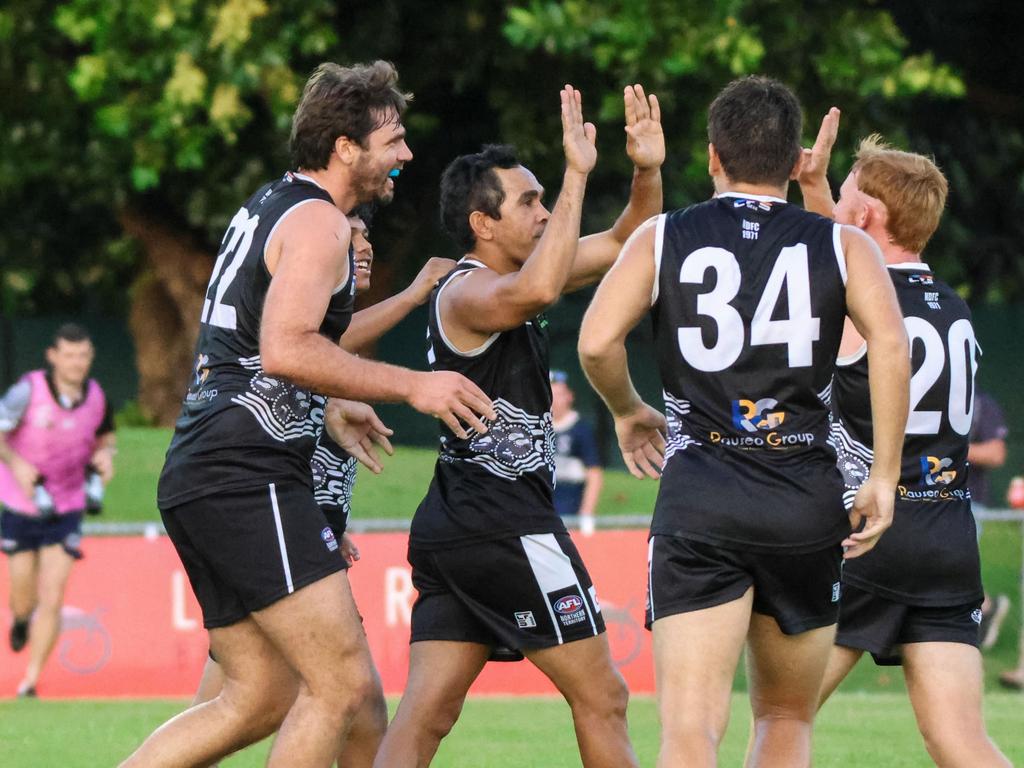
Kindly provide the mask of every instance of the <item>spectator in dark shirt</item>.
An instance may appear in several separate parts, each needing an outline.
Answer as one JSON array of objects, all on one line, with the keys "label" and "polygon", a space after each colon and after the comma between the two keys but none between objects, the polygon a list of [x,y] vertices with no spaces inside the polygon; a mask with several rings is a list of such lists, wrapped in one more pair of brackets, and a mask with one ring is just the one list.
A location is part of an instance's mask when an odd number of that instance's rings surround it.
[{"label": "spectator in dark shirt", "polygon": [[586,536],[594,532],[594,516],[603,483],[603,470],[597,442],[593,430],[573,408],[574,394],[568,383],[567,375],[562,371],[552,370],[550,375],[552,392],[552,415],[555,434],[556,464],[555,510],[562,516],[578,515],[580,519],[580,529]]},{"label": "spectator in dark shirt", "polygon": [[[1003,466],[1006,459],[1006,440],[1008,429],[1001,408],[992,396],[977,389],[975,393],[973,418],[969,441],[968,461],[970,466],[968,481],[974,514],[985,511],[991,502],[989,471]],[[1001,626],[1010,608],[1010,599],[1004,594],[991,596],[986,593],[982,607],[983,618],[980,630],[982,649],[988,650],[997,642]],[[983,521],[976,519],[979,537]]]}]

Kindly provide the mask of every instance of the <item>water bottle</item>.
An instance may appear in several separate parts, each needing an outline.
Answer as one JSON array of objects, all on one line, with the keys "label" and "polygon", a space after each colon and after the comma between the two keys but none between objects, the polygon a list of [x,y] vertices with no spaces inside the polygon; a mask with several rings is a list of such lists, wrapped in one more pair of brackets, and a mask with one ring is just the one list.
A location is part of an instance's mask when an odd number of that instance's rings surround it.
[{"label": "water bottle", "polygon": [[45,479],[41,475],[36,481],[33,494],[33,502],[40,517],[45,518],[50,518],[56,514],[56,508],[52,497],[45,487]]},{"label": "water bottle", "polygon": [[1007,493],[1007,501],[1010,507],[1017,509],[1024,509],[1024,477],[1016,476],[1011,479]]},{"label": "water bottle", "polygon": [[96,468],[89,464],[86,470],[85,492],[86,500],[86,512],[90,515],[97,515],[101,513],[103,504],[104,491],[104,487],[102,479]]}]

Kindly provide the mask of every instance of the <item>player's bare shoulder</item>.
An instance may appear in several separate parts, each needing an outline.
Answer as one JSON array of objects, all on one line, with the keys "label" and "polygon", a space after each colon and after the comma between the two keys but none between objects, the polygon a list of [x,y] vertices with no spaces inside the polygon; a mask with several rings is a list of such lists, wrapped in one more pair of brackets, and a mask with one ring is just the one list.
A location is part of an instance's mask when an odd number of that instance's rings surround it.
[{"label": "player's bare shoulder", "polygon": [[333,204],[325,200],[309,199],[282,219],[274,229],[267,243],[265,258],[267,268],[273,274],[283,256],[300,253],[344,264],[351,237],[351,227],[346,216]]}]

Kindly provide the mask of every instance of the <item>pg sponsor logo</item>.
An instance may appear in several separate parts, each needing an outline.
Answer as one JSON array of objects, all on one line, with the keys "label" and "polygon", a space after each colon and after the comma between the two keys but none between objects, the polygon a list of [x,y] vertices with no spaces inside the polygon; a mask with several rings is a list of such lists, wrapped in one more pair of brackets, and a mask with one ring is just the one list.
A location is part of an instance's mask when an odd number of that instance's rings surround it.
[{"label": "pg sponsor logo", "polygon": [[785,421],[785,412],[781,410],[774,410],[778,405],[778,401],[772,398],[763,398],[755,402],[747,399],[740,399],[732,401],[732,417],[735,428],[744,430],[753,433],[775,429]]},{"label": "pg sponsor logo", "polygon": [[757,449],[761,448],[782,449],[803,445],[812,445],[815,441],[814,434],[809,432],[783,432],[779,429],[786,421],[787,413],[774,398],[763,398],[756,400],[741,399],[731,401],[731,416],[732,424],[739,434],[728,435],[717,431],[709,431],[708,438],[711,443],[741,449]]},{"label": "pg sponsor logo", "polygon": [[952,465],[953,461],[949,457],[940,458],[932,456],[919,457],[922,474],[922,484],[926,486],[947,486],[953,482],[957,475],[957,471],[946,469]]},{"label": "pg sponsor logo", "polygon": [[583,597],[574,591],[559,595],[550,595],[552,607],[559,622],[563,627],[570,627],[587,621],[587,607]]}]

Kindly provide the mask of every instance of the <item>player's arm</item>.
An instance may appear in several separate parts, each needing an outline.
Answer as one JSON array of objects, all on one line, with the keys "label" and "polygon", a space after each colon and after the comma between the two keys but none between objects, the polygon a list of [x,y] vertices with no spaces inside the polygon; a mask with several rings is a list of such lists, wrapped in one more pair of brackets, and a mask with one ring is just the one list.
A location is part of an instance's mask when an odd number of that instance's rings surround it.
[{"label": "player's arm", "polygon": [[116,440],[113,410],[109,401],[106,401],[104,407],[104,415],[101,422],[96,431],[96,438],[90,459],[90,463],[99,474],[104,483],[109,483],[114,473],[113,459],[116,454]]},{"label": "player's arm", "polygon": [[6,440],[6,433],[12,432],[18,427],[31,399],[31,385],[28,380],[23,379],[10,387],[0,400],[0,462],[6,464],[25,495],[31,499],[33,487],[39,476],[37,468],[17,453]]},{"label": "player's arm", "polygon": [[857,228],[844,226],[841,235],[848,273],[846,296],[848,315],[867,344],[870,396],[872,409],[874,458],[868,479],[858,492],[851,515],[851,523],[855,530],[864,519],[864,530],[853,533],[844,543],[847,558],[859,556],[870,550],[885,530],[891,525],[897,484],[899,480],[903,441],[909,406],[910,359],[908,341],[901,311],[880,250],[870,237]]},{"label": "player's arm", "polygon": [[347,279],[350,227],[345,217],[333,206],[325,210],[326,203],[312,203],[298,208],[282,222],[267,249],[267,266],[273,276],[264,302],[260,339],[261,363],[267,375],[282,377],[298,385],[329,396],[361,401],[407,402],[418,411],[439,417],[460,437],[466,434],[458,420],[481,432],[487,429],[478,415],[494,416],[490,400],[474,383],[454,372],[424,373],[362,359],[347,352],[318,332],[335,286]]},{"label": "player's arm", "polygon": [[969,444],[967,460],[972,465],[992,469],[1000,468],[1005,464],[1007,451],[1005,440],[1000,438],[993,439]]},{"label": "player's arm", "polygon": [[582,238],[565,291],[572,291],[598,281],[611,267],[629,236],[645,221],[661,212],[663,204],[661,168],[665,158],[665,145],[659,104],[656,95],[646,96],[641,85],[637,84],[624,88],[626,152],[635,165],[629,201],[611,229]]},{"label": "player's arm", "polygon": [[583,319],[578,346],[582,367],[595,391],[601,396],[614,417],[619,446],[628,469],[636,477],[659,477],[662,464],[667,427],[663,415],[643,402],[634,386],[629,373],[625,340],[629,333],[649,310],[655,277],[654,254],[656,219],[650,219],[631,236],[615,264],[602,281]]},{"label": "player's arm", "polygon": [[342,348],[349,352],[360,353],[378,340],[408,315],[412,310],[426,302],[435,284],[455,267],[455,260],[433,257],[425,264],[409,286],[399,293],[358,312],[354,313],[350,325],[339,341]]},{"label": "player's arm", "polygon": [[800,171],[797,177],[804,202],[805,209],[833,219],[835,204],[827,177],[827,173],[832,149],[837,136],[841,111],[833,106],[824,117],[813,147],[803,149]]},{"label": "player's arm", "polygon": [[[448,283],[439,302],[444,325],[450,336],[453,330],[485,335],[518,327],[557,301],[564,289],[577,250],[582,206],[588,176],[596,162],[596,128],[583,120],[580,92],[567,85],[560,93],[566,167],[561,191],[539,242],[520,270],[501,276],[490,270],[474,270],[467,277]],[[536,192],[527,192],[515,204],[528,206],[541,205]]]}]

